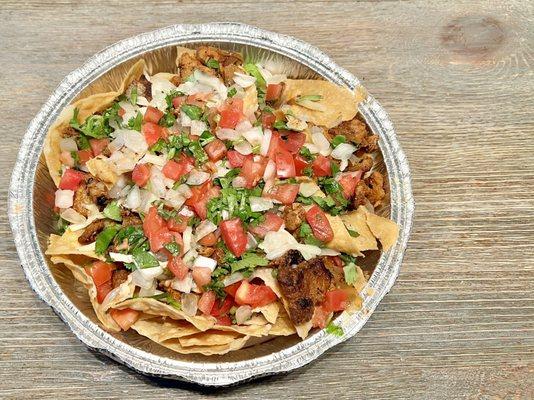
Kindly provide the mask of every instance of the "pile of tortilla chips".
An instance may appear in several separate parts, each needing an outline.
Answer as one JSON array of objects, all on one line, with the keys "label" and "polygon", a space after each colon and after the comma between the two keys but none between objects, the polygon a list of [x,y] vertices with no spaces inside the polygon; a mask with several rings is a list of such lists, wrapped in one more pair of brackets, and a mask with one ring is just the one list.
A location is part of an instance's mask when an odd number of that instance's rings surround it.
[{"label": "pile of tortilla chips", "polygon": [[[257,268],[252,277],[261,279],[280,297],[280,301],[253,310],[253,316],[242,325],[218,326],[214,317],[201,315],[191,316],[184,313],[179,307],[150,298],[136,296],[136,287],[130,278],[110,292],[101,304],[96,299],[96,288],[90,276],[83,267],[97,259],[106,259],[95,253],[95,243],[83,246],[78,243],[78,238],[88,224],[93,221],[89,219],[84,223],[71,225],[62,236],[51,235],[46,253],[53,264],[62,264],[70,270],[75,278],[86,287],[96,315],[105,329],[118,333],[121,329],[110,314],[110,310],[129,308],[141,312],[141,317],[131,326],[135,331],[157,343],[179,353],[222,354],[264,341],[275,336],[287,336],[297,333],[305,339],[311,328],[311,321],[301,326],[294,326],[288,315],[285,302],[281,298],[280,289],[269,268]],[[395,243],[398,231],[393,221],[371,214],[365,207],[361,207],[346,215],[328,217],[334,232],[334,239],[326,244],[328,248],[359,256],[366,250],[378,250],[377,239],[385,251]],[[304,115],[307,120],[321,126],[330,127],[354,118],[361,96],[326,81],[314,80],[286,80],[283,96],[286,100],[310,92],[322,95],[321,110],[311,110],[297,104],[291,105],[294,116]],[[44,148],[47,166],[55,185],[59,184],[61,163],[59,158],[61,133],[71,120],[75,107],[79,110],[78,118],[81,123],[89,116],[105,109],[135,80],[140,78],[147,68],[145,60],[140,60],[132,66],[117,90],[93,95],[79,100],[65,108],[49,131]],[[89,171],[111,187],[118,176],[98,159],[94,158],[87,165]],[[358,277],[352,288],[351,307],[345,312],[352,312],[361,308],[363,292],[366,281],[362,272],[358,267]],[[252,86],[244,108],[257,109],[257,98],[256,89]],[[359,237],[352,237],[347,230],[352,229],[359,232]],[[191,50],[180,48],[178,54]],[[170,78],[174,75],[166,74]]]}]

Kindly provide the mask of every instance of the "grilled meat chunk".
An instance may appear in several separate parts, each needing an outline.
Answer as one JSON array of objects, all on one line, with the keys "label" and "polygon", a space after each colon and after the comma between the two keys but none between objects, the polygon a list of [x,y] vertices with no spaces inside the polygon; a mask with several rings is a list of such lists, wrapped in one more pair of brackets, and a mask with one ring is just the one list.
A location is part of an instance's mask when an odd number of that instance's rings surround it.
[{"label": "grilled meat chunk", "polygon": [[77,137],[79,134],[79,132],[72,127],[70,126],[68,126],[64,128],[61,134],[63,135],[61,136],[65,138],[68,137]]},{"label": "grilled meat chunk", "polygon": [[366,205],[366,199],[375,207],[379,205],[385,196],[384,178],[380,172],[375,171],[371,173],[371,175],[363,180],[359,181],[356,187],[355,192],[355,196],[353,202],[354,209],[361,205]]},{"label": "grilled meat chunk", "polygon": [[86,206],[93,204],[96,204],[101,211],[105,207],[109,200],[107,187],[103,182],[93,177],[89,176],[81,186],[75,192],[73,203],[73,208],[82,215],[88,217],[88,211]]},{"label": "grilled meat chunk", "polygon": [[197,249],[198,254],[202,256],[209,257],[211,257],[214,253],[217,250],[213,247],[203,246],[199,246]]},{"label": "grilled meat chunk", "polygon": [[206,66],[196,57],[188,52],[184,52],[179,60],[180,76],[182,80],[186,79],[193,73],[195,69],[200,70],[200,71],[209,75],[215,75],[215,71],[212,69]]},{"label": "grilled meat chunk", "polygon": [[365,152],[372,152],[377,150],[378,136],[370,133],[365,123],[356,117],[351,120],[343,122],[337,126],[329,130],[328,133],[331,139],[338,135],[344,136],[349,141],[357,145],[362,154]]},{"label": "grilled meat chunk", "polygon": [[285,207],[283,213],[283,217],[286,229],[290,232],[293,232],[300,228],[301,224],[305,221],[305,211],[303,206],[299,203],[294,203]]},{"label": "grilled meat chunk", "polygon": [[95,241],[98,234],[104,230],[107,225],[109,225],[110,221],[106,219],[100,219],[94,221],[88,225],[78,239],[78,242],[83,245],[91,243]]},{"label": "grilled meat chunk", "polygon": [[348,171],[359,171],[359,170],[363,171],[363,173],[370,171],[373,166],[374,161],[371,155],[370,155],[366,153],[361,156],[359,161],[354,164],[350,165],[349,163]]},{"label": "grilled meat chunk", "polygon": [[299,325],[311,320],[314,312],[314,307],[320,304],[324,301],[325,295],[332,283],[333,277],[328,268],[326,267],[322,258],[315,258],[310,260],[301,262],[297,265],[287,263],[279,267],[277,279],[283,294],[289,305],[289,314],[291,319],[294,324]]},{"label": "grilled meat chunk", "polygon": [[126,269],[118,269],[113,271],[112,276],[112,287],[115,288],[119,286],[127,280],[129,273]]},{"label": "grilled meat chunk", "polygon": [[304,261],[304,259],[299,251],[295,250],[288,250],[285,254],[278,258],[271,261],[268,266],[272,268],[279,268],[285,265],[293,265],[298,264]]},{"label": "grilled meat chunk", "polygon": [[122,225],[123,227],[130,226],[139,226],[143,223],[140,217],[135,213],[131,211],[126,209],[122,209],[121,211],[122,221]]},{"label": "grilled meat chunk", "polygon": [[210,59],[216,60],[219,64],[219,72],[225,83],[225,84],[229,85],[233,83],[233,77],[235,72],[239,70],[239,66],[242,65],[243,61],[241,54],[223,50],[208,46],[202,46],[197,49],[196,56],[203,64],[207,64]]},{"label": "grilled meat chunk", "polygon": [[145,97],[149,101],[153,100],[152,99],[151,86],[151,82],[147,80],[147,78],[143,74],[138,80],[134,80],[130,85],[126,93],[129,97],[131,94],[131,90],[135,87],[137,91],[137,95],[140,97]]}]

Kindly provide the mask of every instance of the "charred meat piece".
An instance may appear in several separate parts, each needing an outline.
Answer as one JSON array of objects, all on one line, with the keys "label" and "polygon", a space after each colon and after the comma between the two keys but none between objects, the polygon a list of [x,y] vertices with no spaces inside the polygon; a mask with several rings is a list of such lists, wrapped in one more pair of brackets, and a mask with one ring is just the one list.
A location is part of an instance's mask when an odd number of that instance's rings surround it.
[{"label": "charred meat piece", "polygon": [[94,221],[88,225],[78,239],[78,242],[83,245],[91,243],[95,241],[98,234],[103,231],[110,221],[106,219],[100,219]]},{"label": "charred meat piece", "polygon": [[144,97],[149,101],[153,100],[152,99],[151,88],[151,82],[147,80],[147,79],[144,75],[140,75],[142,76],[137,80],[134,80],[129,87],[127,91],[127,95],[130,96],[132,89],[135,87],[137,91],[137,95],[140,97]]},{"label": "charred meat piece", "polygon": [[356,162],[355,164],[349,165],[348,170],[349,171],[359,171],[359,170],[363,171],[363,173],[370,171],[373,165],[374,161],[371,155],[370,155],[366,153],[360,157],[360,161]]},{"label": "charred meat piece", "polygon": [[320,304],[324,301],[325,295],[332,283],[333,279],[332,275],[321,258],[315,258],[310,260],[301,262],[298,265],[286,264],[279,267],[277,277],[281,290],[289,305],[289,314],[293,324],[300,325],[312,319],[314,311],[314,307]]},{"label": "charred meat piece", "polygon": [[207,64],[211,58],[219,63],[219,71],[226,85],[229,85],[233,83],[233,77],[235,72],[239,70],[239,66],[242,65],[243,61],[241,54],[223,50],[208,46],[202,46],[197,49],[196,56],[203,64]]},{"label": "charred meat piece", "polygon": [[216,250],[214,247],[200,246],[197,249],[198,254],[202,256],[209,257],[211,257],[215,251]]},{"label": "charred meat piece", "polygon": [[121,211],[122,221],[122,226],[126,227],[127,226],[138,226],[142,225],[142,221],[140,217],[135,213],[131,211],[126,209],[122,209]]},{"label": "charred meat piece", "polygon": [[68,137],[75,137],[79,135],[79,132],[72,127],[70,126],[68,126],[64,128],[61,134],[63,135],[61,136],[65,138]]},{"label": "charred meat piece", "polygon": [[76,211],[82,215],[86,217],[88,216],[88,209],[85,207],[94,203],[87,191],[87,188],[85,184],[82,184],[76,191],[74,195],[72,208]]},{"label": "charred meat piece", "polygon": [[209,75],[215,75],[215,71],[212,69],[206,66],[198,59],[193,55],[185,51],[182,55],[179,61],[180,75],[181,79],[184,80],[190,76],[194,71],[196,69],[200,71]]},{"label": "charred meat piece", "polygon": [[86,217],[88,216],[88,211],[86,207],[92,204],[96,204],[101,211],[105,207],[109,200],[107,187],[104,183],[93,177],[88,177],[84,183],[76,190],[73,201],[73,207],[77,212]]},{"label": "charred meat piece", "polygon": [[225,253],[223,249],[221,248],[216,247],[210,257],[216,260],[218,264],[222,264],[224,260],[225,256]]},{"label": "charred meat piece", "polygon": [[357,145],[360,152],[372,152],[377,150],[378,136],[371,134],[367,128],[366,124],[357,117],[356,117],[351,120],[343,122],[337,126],[329,130],[328,133],[331,139],[338,135],[344,136],[348,141]]},{"label": "charred meat piece", "polygon": [[338,266],[333,260],[333,257],[326,256],[322,256],[321,259],[324,265],[332,275],[332,280],[331,289],[344,285],[345,281],[343,267]]},{"label": "charred meat piece", "polygon": [[359,181],[356,187],[355,191],[355,195],[353,203],[354,209],[361,205],[366,205],[366,199],[375,207],[379,205],[385,196],[384,178],[380,172],[376,171],[371,173],[371,175],[363,180]]},{"label": "charred meat piece", "polygon": [[271,261],[268,266],[272,268],[279,268],[286,265],[295,265],[300,263],[304,261],[304,259],[299,251],[295,250],[288,250],[285,254],[278,258]]},{"label": "charred meat piece", "polygon": [[112,287],[115,288],[119,286],[126,281],[129,275],[129,272],[125,269],[118,269],[113,271],[112,276]]},{"label": "charred meat piece", "polygon": [[285,226],[288,231],[293,232],[300,228],[301,224],[305,221],[305,211],[303,206],[299,203],[294,203],[285,207],[282,216],[284,220]]}]

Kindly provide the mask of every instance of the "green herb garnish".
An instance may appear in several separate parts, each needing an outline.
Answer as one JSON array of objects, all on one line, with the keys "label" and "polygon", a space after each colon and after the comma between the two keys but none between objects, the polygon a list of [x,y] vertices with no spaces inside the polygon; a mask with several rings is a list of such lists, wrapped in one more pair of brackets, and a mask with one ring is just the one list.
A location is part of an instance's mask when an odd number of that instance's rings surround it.
[{"label": "green herb garnish", "polygon": [[192,120],[200,120],[203,114],[203,112],[202,108],[198,107],[199,106],[193,105],[183,104],[181,107],[181,111],[182,111]]},{"label": "green herb garnish", "polygon": [[173,241],[164,245],[164,248],[168,250],[171,254],[175,256],[180,254],[181,248],[181,246],[177,243]]},{"label": "green herb garnish", "polygon": [[344,275],[345,280],[347,284],[351,285],[355,283],[356,282],[357,274],[356,266],[354,263],[350,263],[343,267]]},{"label": "green herb garnish", "polygon": [[230,98],[236,95],[237,93],[237,91],[235,87],[233,87],[229,89],[227,93],[227,96]]},{"label": "green herb garnish", "polygon": [[211,58],[207,60],[205,65],[212,69],[219,69],[220,67],[219,62],[216,60]]},{"label": "green herb garnish", "polygon": [[103,213],[106,217],[115,221],[120,222],[122,221],[121,211],[119,206],[116,201],[112,201],[104,208]]},{"label": "green herb garnish", "polygon": [[340,135],[336,135],[332,140],[332,142],[331,143],[334,148],[338,146],[338,145],[342,143],[346,143],[346,139],[345,136]]},{"label": "green herb garnish", "polygon": [[118,225],[109,225],[101,232],[97,236],[95,246],[95,252],[100,255],[104,254],[115,236],[119,232],[120,228]]},{"label": "green herb garnish", "polygon": [[342,328],[342,327],[339,326],[334,324],[333,322],[330,322],[328,326],[325,329],[328,334],[332,334],[332,335],[340,337],[343,336],[344,332]]},{"label": "green herb garnish", "polygon": [[149,268],[158,267],[159,263],[155,256],[151,253],[147,251],[140,248],[136,248],[132,253],[133,258],[135,263],[137,267],[142,269]]}]

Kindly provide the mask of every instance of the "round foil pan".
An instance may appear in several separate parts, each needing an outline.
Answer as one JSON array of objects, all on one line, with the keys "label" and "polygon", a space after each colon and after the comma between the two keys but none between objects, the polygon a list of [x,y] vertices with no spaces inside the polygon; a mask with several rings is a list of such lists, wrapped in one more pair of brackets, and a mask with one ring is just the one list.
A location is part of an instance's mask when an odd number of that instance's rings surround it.
[{"label": "round foil pan", "polygon": [[226,386],[254,378],[288,371],[304,366],[335,345],[352,337],[362,328],[380,301],[392,286],[398,274],[411,229],[414,210],[409,166],[395,134],[393,126],[387,114],[377,101],[370,96],[358,108],[371,130],[378,134],[381,154],[378,158],[379,169],[387,173],[389,186],[389,201],[376,213],[390,217],[401,227],[397,244],[386,253],[368,253],[362,262],[364,270],[374,271],[369,281],[362,311],[352,315],[341,314],[335,322],[343,328],[344,334],[340,337],[321,331],[315,332],[302,342],[296,336],[280,337],[221,356],[179,355],[132,332],[110,334],[100,327],[91,306],[86,292],[65,269],[52,265],[44,254],[48,237],[53,231],[53,217],[52,213],[54,186],[45,165],[42,150],[44,139],[50,126],[63,108],[77,98],[107,90],[118,82],[132,63],[142,56],[147,60],[152,73],[174,70],[175,45],[194,47],[206,43],[243,52],[248,60],[263,62],[271,68],[295,78],[323,78],[352,89],[360,87],[360,81],[316,48],[291,37],[236,23],[214,23],[198,25],[176,25],[139,35],[114,44],[89,59],[84,65],[67,76],[31,122],[23,139],[12,177],[9,195],[9,217],[18,253],[25,273],[32,288],[65,322],[76,336],[88,346],[143,374],[191,382],[208,386]]}]

